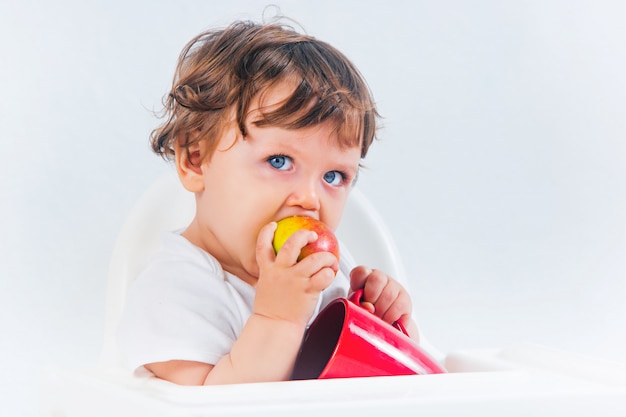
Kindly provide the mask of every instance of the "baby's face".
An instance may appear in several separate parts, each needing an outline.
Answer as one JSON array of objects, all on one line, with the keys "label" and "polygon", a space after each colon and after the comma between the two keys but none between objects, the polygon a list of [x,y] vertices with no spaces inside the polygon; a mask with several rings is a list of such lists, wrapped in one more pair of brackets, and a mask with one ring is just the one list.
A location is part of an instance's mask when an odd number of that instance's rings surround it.
[{"label": "baby's face", "polygon": [[[217,258],[226,270],[253,284],[258,276],[255,249],[259,230],[268,223],[293,215],[305,215],[321,220],[333,229],[337,227],[352,185],[358,171],[361,150],[359,146],[344,148],[340,147],[329,123],[298,130],[289,130],[278,127],[257,127],[252,123],[259,114],[254,110],[259,108],[258,102],[253,104],[246,128],[248,134],[245,139],[237,138],[238,131],[234,125],[224,131],[215,153],[203,163],[204,191],[197,195],[197,211],[195,224],[202,239],[201,246]],[[276,88],[265,95],[263,106],[279,102],[289,91],[285,89]]]}]

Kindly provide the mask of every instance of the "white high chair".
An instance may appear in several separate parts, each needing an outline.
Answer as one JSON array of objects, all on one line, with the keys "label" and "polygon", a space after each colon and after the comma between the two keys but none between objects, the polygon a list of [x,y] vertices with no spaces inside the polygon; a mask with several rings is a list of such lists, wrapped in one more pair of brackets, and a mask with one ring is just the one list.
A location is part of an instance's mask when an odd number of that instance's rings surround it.
[{"label": "white high chair", "polygon": [[[107,294],[104,344],[100,363],[92,369],[81,370],[51,369],[45,373],[42,386],[41,405],[45,414],[56,417],[227,416],[317,416],[324,413],[366,416],[392,415],[396,416],[457,415],[504,416],[555,416],[626,415],[626,366],[599,361],[535,346],[521,345],[500,349],[450,353],[444,360],[449,374],[277,382],[204,387],[183,387],[147,376],[138,376],[123,368],[116,344],[116,329],[121,316],[127,288],[157,248],[161,231],[179,229],[188,224],[194,213],[194,197],[182,188],[173,172],[161,178],[139,199],[118,236],[110,266]],[[356,188],[352,193],[337,234],[358,262],[386,271],[406,285],[404,271],[393,241],[382,220],[362,193]],[[431,346],[424,348],[440,360],[444,357]]]}]

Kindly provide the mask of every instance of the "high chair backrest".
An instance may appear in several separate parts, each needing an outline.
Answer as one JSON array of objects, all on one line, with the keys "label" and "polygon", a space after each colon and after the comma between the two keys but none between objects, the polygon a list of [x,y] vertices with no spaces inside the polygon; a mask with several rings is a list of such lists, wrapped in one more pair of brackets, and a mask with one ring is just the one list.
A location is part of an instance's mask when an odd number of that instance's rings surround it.
[{"label": "high chair backrest", "polygon": [[[173,170],[161,177],[141,196],[129,214],[118,236],[113,252],[109,269],[105,313],[105,331],[101,365],[105,367],[120,366],[121,362],[116,344],[116,331],[123,310],[128,286],[145,266],[160,244],[160,236],[163,231],[170,231],[184,228],[192,220],[195,209],[195,202],[193,194],[185,190]],[[382,270],[402,283],[406,286],[404,271],[395,245],[383,221],[371,204],[358,188],[353,188],[336,235],[350,251],[357,263]]]}]

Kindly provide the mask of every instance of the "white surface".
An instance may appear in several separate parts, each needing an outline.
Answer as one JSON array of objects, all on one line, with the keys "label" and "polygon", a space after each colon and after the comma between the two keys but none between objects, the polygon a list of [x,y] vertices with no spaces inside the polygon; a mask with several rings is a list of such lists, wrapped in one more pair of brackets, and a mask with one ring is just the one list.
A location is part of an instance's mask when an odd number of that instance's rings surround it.
[{"label": "white surface", "polygon": [[[367,161],[359,185],[386,219],[404,260],[421,326],[433,343],[444,350],[506,346],[520,339],[623,362],[626,349],[626,256],[626,85],[623,75],[626,71],[626,5],[620,1],[531,0],[522,2],[474,1],[292,1],[275,1],[311,33],[345,50],[365,75],[385,117],[385,126]],[[266,1],[83,1],[3,0],[0,4],[0,145],[4,152],[0,170],[0,360],[4,415],[37,416],[35,383],[45,365],[92,364],[100,354],[107,268],[116,235],[135,198],[167,168],[147,150],[147,135],[157,122],[152,115],[169,84],[177,55],[187,39],[206,27],[225,24],[235,17],[258,17]]]},{"label": "white surface", "polygon": [[119,370],[72,372],[58,370],[47,373],[49,390],[45,394],[45,403],[55,417],[89,417],[186,416],[290,416],[349,415],[370,416],[391,415],[399,417],[408,416],[531,416],[609,416],[622,417],[626,411],[626,367],[578,357],[570,354],[534,346],[517,345],[503,350],[463,351],[450,356],[447,367],[454,372],[445,374],[410,376],[298,381],[201,387],[182,387],[153,378],[133,377]]}]

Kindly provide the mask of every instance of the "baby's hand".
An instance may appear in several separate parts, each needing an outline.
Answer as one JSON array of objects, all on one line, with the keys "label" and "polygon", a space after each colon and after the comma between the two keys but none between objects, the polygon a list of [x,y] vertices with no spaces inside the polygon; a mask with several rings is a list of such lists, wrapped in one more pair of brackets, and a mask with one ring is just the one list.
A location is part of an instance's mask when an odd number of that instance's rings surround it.
[{"label": "baby's hand", "polygon": [[412,305],[410,297],[408,293],[399,283],[382,272],[377,270],[372,270],[363,266],[360,266],[353,269],[350,274],[351,290],[363,289],[363,300],[360,305],[390,324],[399,320],[405,327],[409,326],[411,319]]},{"label": "baby's hand", "polygon": [[334,255],[328,252],[320,252],[312,254],[298,262],[297,259],[302,248],[309,243],[317,240],[317,233],[306,230],[300,230],[294,233],[283,245],[277,255],[272,245],[273,236],[276,229],[276,223],[272,222],[264,227],[260,232],[257,240],[256,255],[259,271],[254,307],[254,313],[275,319],[284,320],[306,325],[314,312],[320,293],[331,284],[338,269],[338,262]]}]

